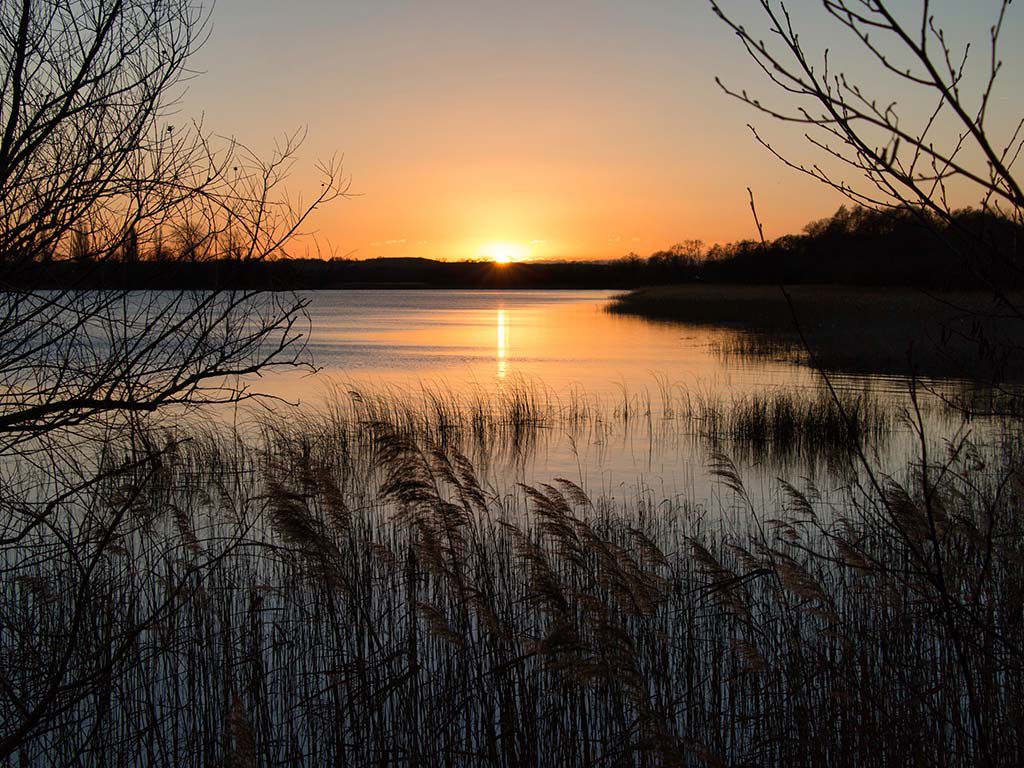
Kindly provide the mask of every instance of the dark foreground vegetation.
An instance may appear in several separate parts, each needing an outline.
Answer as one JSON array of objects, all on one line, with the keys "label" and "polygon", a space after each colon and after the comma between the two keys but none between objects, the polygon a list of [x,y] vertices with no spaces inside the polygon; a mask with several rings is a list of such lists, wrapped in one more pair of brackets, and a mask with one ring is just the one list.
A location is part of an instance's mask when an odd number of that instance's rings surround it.
[{"label": "dark foreground vegetation", "polygon": [[[549,428],[587,429],[592,420],[664,419],[635,400],[609,414],[589,411],[579,403],[556,407],[521,388],[500,399],[468,401],[436,394],[419,401],[356,391],[336,401],[332,414],[268,420],[258,433],[151,432],[149,439],[104,445],[96,469],[110,479],[59,501],[67,525],[36,530],[5,556],[3,658],[16,698],[3,693],[3,707],[32,706],[49,687],[55,658],[71,670],[36,727],[26,731],[10,757],[21,764],[590,766],[601,765],[973,766],[1018,765],[1024,759],[1022,590],[1017,446],[992,456],[966,440],[925,466],[909,465],[876,486],[867,480],[826,502],[812,486],[780,484],[777,503],[753,499],[744,488],[740,470],[711,446],[735,449],[734,439],[770,443],[787,430],[818,440],[831,431],[837,447],[869,446],[896,424],[877,409],[822,400],[689,406],[677,419],[709,440],[709,468],[722,484],[721,500],[712,509],[638,493],[617,499],[592,495],[568,478],[518,487],[487,481],[481,471],[503,451],[514,457]],[[81,537],[74,549],[61,546],[59,530]],[[136,623],[156,609],[141,632]]]},{"label": "dark foreground vegetation", "polygon": [[409,258],[355,260],[306,258],[247,259],[226,244],[224,234],[191,228],[154,239],[147,247],[134,238],[107,253],[91,253],[87,243],[77,242],[78,256],[37,261],[0,276],[7,285],[26,288],[231,289],[281,290],[363,288],[406,288],[549,289],[625,288],[686,282],[777,284],[825,283],[870,286],[924,286],[934,288],[1024,288],[1024,227],[998,215],[972,210],[955,212],[953,223],[939,221],[925,212],[908,208],[881,211],[845,206],[830,218],[808,224],[803,234],[786,236],[766,243],[746,241],[706,248],[700,241],[688,241],[643,258],[634,254],[608,262],[527,262],[500,265],[484,261],[451,262]]}]

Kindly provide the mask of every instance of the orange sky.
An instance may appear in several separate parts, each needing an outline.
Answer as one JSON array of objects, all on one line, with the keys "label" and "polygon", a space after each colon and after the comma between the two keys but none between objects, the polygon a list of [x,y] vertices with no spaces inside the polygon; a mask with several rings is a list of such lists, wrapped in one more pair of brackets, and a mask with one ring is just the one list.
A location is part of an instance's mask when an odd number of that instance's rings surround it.
[{"label": "orange sky", "polygon": [[[511,243],[531,259],[616,257],[633,250],[644,255],[688,237],[717,243],[754,236],[745,187],[753,187],[769,237],[800,230],[808,220],[830,215],[843,199],[780,165],[755,143],[745,124],[756,117],[716,89],[713,76],[768,91],[736,43],[702,0],[495,2],[488,0],[377,0],[371,3],[337,3],[318,0],[286,4],[269,0],[219,0],[211,40],[195,62],[204,74],[193,82],[182,109],[205,114],[205,124],[260,148],[282,133],[304,126],[310,131],[291,185],[297,192],[314,187],[313,160],[341,151],[356,197],[333,205],[312,220],[322,255],[405,256],[456,259],[484,257],[488,243]],[[785,151],[807,153],[792,130],[756,121]]]}]

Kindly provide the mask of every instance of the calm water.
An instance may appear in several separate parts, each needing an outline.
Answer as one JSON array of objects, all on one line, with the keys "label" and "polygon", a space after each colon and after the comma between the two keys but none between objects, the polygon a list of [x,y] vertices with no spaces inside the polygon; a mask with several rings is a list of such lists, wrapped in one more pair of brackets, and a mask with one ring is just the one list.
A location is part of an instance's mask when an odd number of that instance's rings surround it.
[{"label": "calm water", "polygon": [[[512,480],[535,482],[563,475],[607,496],[685,497],[702,504],[716,491],[705,468],[711,449],[730,450],[672,412],[670,402],[689,393],[730,401],[779,387],[815,395],[822,385],[817,375],[806,367],[783,361],[750,360],[722,355],[720,349],[737,331],[665,324],[608,314],[604,311],[613,291],[329,291],[309,293],[311,321],[310,348],[320,372],[312,375],[276,374],[258,382],[259,390],[312,407],[322,406],[335,393],[392,387],[413,398],[424,388],[464,393],[494,393],[526,383],[543,390],[556,402],[575,400],[595,403],[597,416],[576,427],[543,429],[531,448],[507,463],[480,456],[496,486]],[[826,492],[849,482],[825,462],[812,462],[808,456],[770,459],[736,450],[739,463],[763,496],[779,474],[792,478],[810,477]],[[905,382],[889,377],[837,378],[838,386],[858,391],[868,388],[896,403],[905,396]],[[913,446],[908,429],[897,429],[881,450],[883,463],[903,466]],[[627,421],[611,416],[630,400],[636,410],[648,409],[647,418]]]},{"label": "calm water", "polygon": [[516,379],[540,382],[558,394],[576,388],[598,397],[620,397],[623,387],[634,394],[646,390],[657,393],[666,382],[675,387],[742,392],[776,386],[816,386],[815,376],[803,367],[782,363],[725,360],[717,351],[734,331],[676,326],[604,313],[613,291],[326,291],[309,293],[312,327],[309,346],[321,372],[315,376],[277,376],[262,383],[262,390],[307,403],[321,401],[327,380],[344,380],[362,384],[497,389]]}]

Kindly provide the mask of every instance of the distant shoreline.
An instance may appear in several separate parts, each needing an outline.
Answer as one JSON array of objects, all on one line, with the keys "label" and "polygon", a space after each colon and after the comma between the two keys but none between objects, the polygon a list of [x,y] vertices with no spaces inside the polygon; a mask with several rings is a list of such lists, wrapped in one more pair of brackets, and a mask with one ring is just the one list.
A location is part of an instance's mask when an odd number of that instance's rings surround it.
[{"label": "distant shoreline", "polygon": [[[713,274],[714,263],[707,266],[708,276],[694,275],[690,267],[629,260],[609,262],[555,262],[498,264],[490,262],[448,262],[423,259],[378,259],[362,261],[303,259],[286,259],[267,261],[237,261],[220,259],[190,262],[182,260],[126,262],[111,260],[88,262],[58,260],[20,265],[0,265],[0,290],[250,290],[273,291],[317,290],[421,290],[446,289],[497,290],[614,290],[624,292],[684,285],[695,291],[706,291],[709,286],[729,286],[737,291],[747,287],[773,288],[775,281],[739,274],[726,276]],[[884,290],[884,286],[872,281],[820,280],[809,274],[808,279],[789,281],[791,285],[844,287],[860,290]],[[899,290],[913,290],[918,287],[941,292],[964,282],[930,284],[900,283],[888,285]]]},{"label": "distant shoreline", "polygon": [[619,263],[581,262],[560,262],[497,264],[489,262],[446,262],[423,259],[379,259],[360,261],[348,260],[283,259],[268,261],[144,261],[129,263],[111,260],[83,264],[65,260],[29,264],[0,275],[0,287],[35,290],[56,289],[199,290],[254,290],[277,291],[310,290],[418,290],[441,289],[540,290],[626,290],[669,281],[653,279],[648,270],[637,270]]},{"label": "distant shoreline", "polygon": [[154,245],[147,248],[116,246],[102,254],[26,261],[0,259],[0,289],[264,290],[275,291],[331,289],[370,290],[416,289],[579,290],[625,290],[680,284],[778,285],[905,286],[944,290],[991,286],[1024,290],[1024,265],[1020,243],[1024,241],[1024,225],[990,213],[966,209],[957,213],[955,230],[938,221],[923,223],[919,210],[876,211],[841,207],[831,218],[809,223],[803,234],[783,236],[769,242],[744,241],[709,247],[693,239],[643,257],[633,253],[614,260],[572,261],[442,261],[414,257],[357,259],[286,258],[262,259],[228,258],[212,244],[203,249]]}]

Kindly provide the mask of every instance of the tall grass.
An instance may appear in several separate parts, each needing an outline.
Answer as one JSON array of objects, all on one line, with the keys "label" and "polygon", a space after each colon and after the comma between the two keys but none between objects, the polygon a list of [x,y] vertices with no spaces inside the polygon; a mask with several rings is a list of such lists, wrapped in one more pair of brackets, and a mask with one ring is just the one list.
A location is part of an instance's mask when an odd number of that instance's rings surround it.
[{"label": "tall grass", "polygon": [[[761,508],[730,459],[709,450],[709,467],[740,516],[640,494],[611,502],[562,477],[523,486],[484,485],[470,453],[483,445],[522,449],[557,418],[596,419],[599,406],[523,397],[474,405],[434,395],[419,401],[353,391],[330,414],[264,422],[257,434],[193,433],[129,476],[117,475],[68,504],[122,509],[131,488],[131,524],[120,525],[87,598],[91,617],[76,655],[84,665],[109,656],[115,631],[164,601],[171,606],[104,670],[86,696],[70,702],[24,740],[20,757],[25,764],[194,765],[932,765],[1019,764],[1024,758],[1024,721],[1021,717],[1024,571],[1018,503],[1022,475],[961,441],[940,464],[909,464],[890,479],[826,504],[813,488],[781,483],[778,509]],[[40,530],[25,547],[10,552],[0,592],[4,623],[0,646],[9,674],[39,675],[40,644],[58,640],[76,606],[76,563],[46,551],[51,534]],[[723,404],[706,399],[673,400],[671,419],[701,417],[707,434],[773,444],[788,436],[801,446],[825,439],[804,429],[871,441],[892,422],[858,398],[838,421],[825,404],[777,395]],[[632,417],[665,418],[665,410],[632,403]],[[5,694],[0,701],[8,715],[18,704]]]},{"label": "tall grass", "polygon": [[807,466],[825,460],[833,470],[849,458],[850,448],[861,444],[882,450],[894,434],[904,430],[902,402],[891,396],[877,394],[868,389],[840,391],[838,400],[819,390],[769,389],[748,394],[713,393],[673,385],[656,378],[656,390],[620,391],[617,397],[595,397],[575,388],[559,396],[534,382],[518,379],[496,392],[473,391],[465,392],[436,388],[403,389],[395,386],[370,390],[349,383],[335,386],[326,411],[281,410],[260,421],[261,430],[274,432],[283,430],[297,439],[320,439],[345,447],[340,453],[368,446],[366,426],[382,427],[442,445],[459,445],[478,466],[515,461],[536,451],[559,432],[578,440],[602,441],[611,433],[635,432],[656,443],[680,443],[684,438],[707,450],[723,450],[781,468],[798,463]]}]

